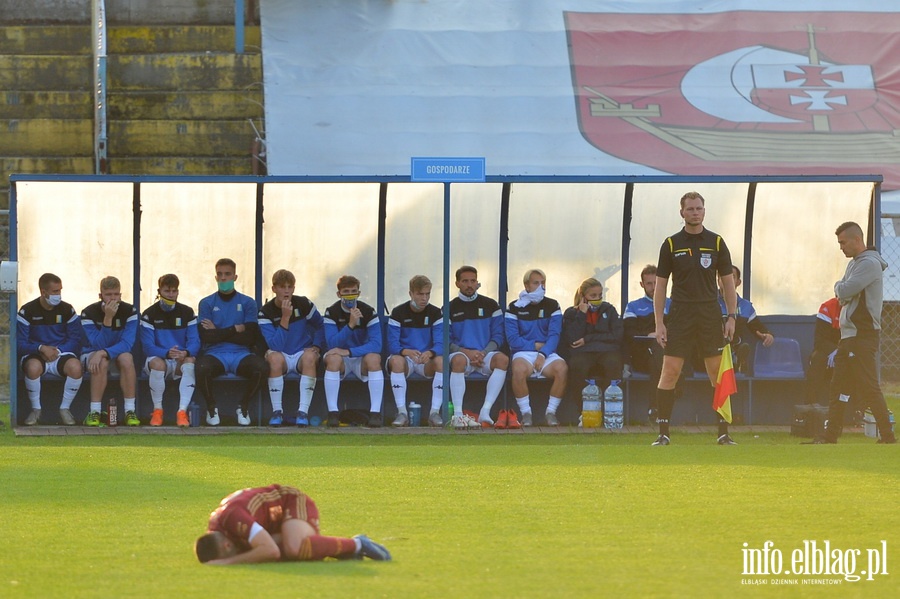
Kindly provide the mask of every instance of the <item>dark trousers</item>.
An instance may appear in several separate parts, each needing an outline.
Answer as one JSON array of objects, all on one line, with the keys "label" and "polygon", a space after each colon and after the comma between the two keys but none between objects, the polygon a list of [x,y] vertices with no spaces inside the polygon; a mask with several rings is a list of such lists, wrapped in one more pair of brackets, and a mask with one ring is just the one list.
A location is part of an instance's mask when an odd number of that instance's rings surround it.
[{"label": "dark trousers", "polygon": [[811,354],[809,360],[809,364],[806,377],[807,381],[806,399],[805,403],[828,405],[832,398],[830,394],[830,384],[833,372],[828,366],[827,362],[830,352],[815,350]]},{"label": "dark trousers", "polygon": [[[252,398],[256,396],[269,373],[269,366],[265,359],[255,354],[250,354],[240,361],[235,371],[237,375],[248,379],[248,383],[244,394],[241,400],[241,408],[247,413]],[[197,358],[195,370],[197,388],[200,390],[205,399],[208,411],[212,413],[216,406],[216,402],[211,390],[211,383],[213,379],[226,373],[226,368],[220,360],[211,355],[203,355]]]},{"label": "dark trousers", "polygon": [[616,351],[609,352],[580,352],[569,355],[566,361],[568,368],[567,386],[568,390],[567,395],[576,406],[580,406],[582,390],[586,384],[586,379],[594,378],[602,393],[608,386],[611,380],[620,380],[622,372],[622,362],[620,353]]},{"label": "dark trousers", "polygon": [[841,401],[853,394],[863,409],[868,407],[872,412],[882,439],[891,440],[895,438],[890,426],[888,410],[878,379],[877,364],[877,355],[880,338],[878,332],[868,332],[840,341],[835,359],[835,367],[831,385],[831,397],[825,434],[827,440],[835,442],[842,432],[845,409],[850,401]]}]

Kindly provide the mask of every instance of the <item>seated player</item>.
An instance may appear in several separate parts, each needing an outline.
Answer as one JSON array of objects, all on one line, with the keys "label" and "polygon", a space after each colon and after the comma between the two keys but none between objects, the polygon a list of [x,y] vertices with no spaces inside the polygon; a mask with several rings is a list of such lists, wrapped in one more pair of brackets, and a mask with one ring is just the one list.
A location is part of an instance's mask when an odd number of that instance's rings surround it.
[{"label": "seated player", "polygon": [[393,394],[398,413],[392,425],[396,427],[407,426],[409,422],[406,400],[407,386],[407,377],[414,373],[432,380],[431,408],[428,420],[429,425],[439,427],[444,425],[440,412],[443,401],[443,367],[441,351],[442,341],[442,314],[439,308],[429,303],[432,286],[431,281],[425,275],[416,275],[409,280],[409,301],[396,306],[391,313],[388,325],[388,366]]},{"label": "seated player", "polygon": [[140,421],[136,414],[136,370],[132,351],[135,345],[139,318],[136,307],[121,300],[121,285],[117,277],[107,276],[100,281],[100,301],[86,307],[81,315],[84,338],[81,359],[83,369],[90,373],[90,410],[84,421],[85,426],[100,426],[102,400],[108,381],[108,375],[110,371],[119,373],[125,413],[124,422],[127,426],[140,426]]},{"label": "seated player", "polygon": [[224,498],[210,516],[207,532],[198,538],[195,544],[195,554],[200,562],[212,565],[225,565],[282,561],[316,561],[331,557],[341,559],[367,557],[374,560],[389,561],[392,557],[386,548],[363,535],[348,538],[321,536],[319,529],[319,511],[312,499],[296,488],[274,484],[264,487],[248,488],[237,491]]},{"label": "seated player", "polygon": [[[740,372],[749,373],[749,356],[752,343],[758,340],[766,347],[770,347],[774,342],[774,336],[757,316],[755,309],[750,301],[737,294],[737,314],[735,324],[735,335],[732,341],[732,346],[735,359],[735,369]],[[736,266],[732,265],[735,290],[741,285],[741,270]],[[720,291],[719,300],[723,315],[728,314],[724,298]],[[720,279],[719,289],[722,288]]]},{"label": "seated player", "polygon": [[320,353],[320,345],[324,342],[323,319],[313,303],[307,297],[294,295],[296,279],[290,271],[282,269],[273,273],[272,288],[275,297],[264,305],[259,313],[259,324],[261,332],[268,346],[266,357],[270,369],[268,383],[273,412],[268,426],[277,427],[283,424],[282,396],[284,387],[284,375],[289,372],[297,372],[301,375],[299,383],[299,407],[296,422],[298,427],[309,427],[308,414],[316,384],[316,371]]},{"label": "seated player", "polygon": [[183,427],[190,426],[187,410],[195,390],[195,360],[200,350],[200,342],[197,326],[197,319],[192,308],[177,301],[180,282],[175,274],[165,274],[158,279],[158,300],[144,311],[141,318],[141,342],[146,359],[143,370],[148,376],[153,409],[150,426],[161,426],[163,422],[163,399],[166,379],[179,382],[179,405],[176,414],[176,425]]}]

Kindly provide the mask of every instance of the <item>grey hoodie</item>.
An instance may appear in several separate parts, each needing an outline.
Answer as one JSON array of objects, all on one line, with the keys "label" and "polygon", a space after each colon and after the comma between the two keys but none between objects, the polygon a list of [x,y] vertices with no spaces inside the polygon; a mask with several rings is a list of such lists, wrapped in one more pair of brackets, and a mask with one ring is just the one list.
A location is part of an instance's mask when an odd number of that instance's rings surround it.
[{"label": "grey hoodie", "polygon": [[875,249],[867,249],[852,259],[848,264],[843,278],[834,285],[835,294],[843,308],[840,315],[841,339],[880,330],[883,296],[883,272],[888,265]]}]

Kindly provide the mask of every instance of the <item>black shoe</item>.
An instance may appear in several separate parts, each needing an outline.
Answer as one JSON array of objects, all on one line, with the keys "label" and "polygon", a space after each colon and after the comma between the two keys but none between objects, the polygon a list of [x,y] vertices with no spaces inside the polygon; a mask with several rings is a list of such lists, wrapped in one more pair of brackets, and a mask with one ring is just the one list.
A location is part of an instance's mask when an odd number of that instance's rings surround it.
[{"label": "black shoe", "polygon": [[737,445],[737,443],[727,434],[720,435],[717,440],[717,445]]},{"label": "black shoe", "polygon": [[660,434],[656,440],[650,445],[655,446],[666,446],[670,444],[670,440],[668,436]]},{"label": "black shoe", "polygon": [[828,440],[824,438],[820,437],[814,439],[810,441],[801,442],[801,444],[836,444],[837,441]]},{"label": "black shoe", "polygon": [[328,427],[340,427],[340,421],[339,412],[335,411],[328,413],[327,424]]},{"label": "black shoe", "polygon": [[370,428],[379,428],[383,426],[383,420],[381,412],[372,412],[369,414],[367,426]]}]

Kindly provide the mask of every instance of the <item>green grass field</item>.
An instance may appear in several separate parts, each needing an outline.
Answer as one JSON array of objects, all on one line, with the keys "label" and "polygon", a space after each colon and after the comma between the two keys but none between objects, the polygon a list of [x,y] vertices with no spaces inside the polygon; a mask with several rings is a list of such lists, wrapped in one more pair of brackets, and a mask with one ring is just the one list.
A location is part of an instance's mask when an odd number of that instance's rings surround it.
[{"label": "green grass field", "polygon": [[[312,435],[133,436],[15,438],[7,425],[0,432],[0,536],[4,546],[0,563],[0,597],[490,597],[555,597],[896,596],[900,574],[899,446],[881,446],[858,434],[846,435],[837,446],[798,446],[799,440],[782,433],[734,435],[740,446],[717,447],[710,435],[676,434],[669,448],[649,447],[652,435],[474,435],[410,436]],[[198,564],[191,547],[219,499],[236,488],[273,483],[298,485],[315,499],[322,513],[322,533],[343,536],[364,533],[390,547],[394,562],[285,563],[217,568]],[[865,569],[865,550],[887,542],[889,575],[831,586],[775,586],[771,575],[765,587],[743,585],[742,543],[757,549],[772,540],[790,566],[790,554],[806,540],[830,541],[833,548],[864,550],[855,570]],[[8,423],[8,405],[0,418]]]}]

